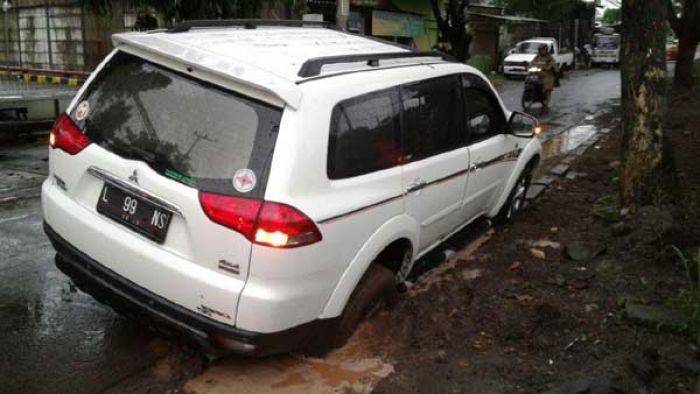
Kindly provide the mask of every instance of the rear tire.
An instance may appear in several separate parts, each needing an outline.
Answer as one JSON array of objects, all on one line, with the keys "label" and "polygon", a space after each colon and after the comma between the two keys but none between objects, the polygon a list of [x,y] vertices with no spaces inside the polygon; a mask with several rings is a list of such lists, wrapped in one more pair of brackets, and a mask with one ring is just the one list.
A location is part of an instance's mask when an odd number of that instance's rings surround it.
[{"label": "rear tire", "polygon": [[361,322],[383,309],[394,306],[398,300],[398,289],[395,276],[389,269],[374,262],[367,270],[350,297],[341,316],[335,325],[328,333],[313,340],[304,351],[305,354],[318,357],[323,357],[330,351],[346,344]]},{"label": "rear tire", "polygon": [[527,92],[528,91],[524,91],[521,98],[521,104],[522,108],[524,111],[528,111],[534,103],[535,101],[532,97],[531,98],[532,94]]}]

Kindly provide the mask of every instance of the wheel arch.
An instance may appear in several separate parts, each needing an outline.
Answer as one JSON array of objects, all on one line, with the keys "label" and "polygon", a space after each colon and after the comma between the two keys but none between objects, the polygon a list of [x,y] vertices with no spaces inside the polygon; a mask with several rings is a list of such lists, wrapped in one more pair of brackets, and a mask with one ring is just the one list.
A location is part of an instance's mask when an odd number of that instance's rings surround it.
[{"label": "wheel arch", "polygon": [[505,187],[504,187],[501,195],[492,209],[488,214],[488,217],[492,218],[496,216],[507,200],[511,191],[523,170],[528,166],[531,165],[535,168],[541,163],[542,151],[539,140],[535,137],[531,142],[527,144],[522,152],[516,165],[510,175]]},{"label": "wheel arch", "polygon": [[[319,318],[328,318],[335,317],[341,314],[353,291],[370,265],[376,262],[383,265],[399,276],[401,272],[408,272],[415,256],[415,248],[418,243],[419,224],[407,215],[399,215],[388,221],[372,234],[350,262],[338,281]],[[405,248],[410,248],[411,258],[408,266],[404,266],[390,263],[388,260],[394,257]]]}]

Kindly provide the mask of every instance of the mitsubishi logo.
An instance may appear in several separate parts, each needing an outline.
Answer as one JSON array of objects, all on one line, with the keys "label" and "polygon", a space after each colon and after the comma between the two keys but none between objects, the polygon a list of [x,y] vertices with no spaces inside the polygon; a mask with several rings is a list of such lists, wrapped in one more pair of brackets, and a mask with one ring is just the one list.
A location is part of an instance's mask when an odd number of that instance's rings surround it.
[{"label": "mitsubishi logo", "polygon": [[132,174],[127,178],[134,183],[138,184],[138,173],[136,169],[134,169]]}]

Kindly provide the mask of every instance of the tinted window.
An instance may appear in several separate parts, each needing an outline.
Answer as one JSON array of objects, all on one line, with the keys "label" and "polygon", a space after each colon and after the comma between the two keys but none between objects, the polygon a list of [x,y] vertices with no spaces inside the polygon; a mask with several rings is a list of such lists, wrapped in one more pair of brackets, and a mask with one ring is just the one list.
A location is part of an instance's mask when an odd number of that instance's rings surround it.
[{"label": "tinted window", "polygon": [[464,100],[466,119],[466,126],[472,142],[479,141],[504,132],[506,122],[505,117],[495,97],[485,89],[484,84],[469,80],[469,78],[465,78],[464,82],[465,86],[464,91]]},{"label": "tinted window", "polygon": [[399,117],[398,96],[397,91],[392,90],[373,93],[342,102],[335,107],[332,116],[332,120],[328,154],[327,171],[330,179],[338,179],[356,176],[392,167],[398,164],[400,127]]},{"label": "tinted window", "polygon": [[465,140],[461,123],[463,108],[462,108],[460,91],[461,85],[457,76],[450,76],[433,79],[402,87],[401,93],[404,121],[404,147],[406,160],[418,160],[464,146]]},{"label": "tinted window", "polygon": [[256,185],[246,195],[259,195],[263,193],[269,164],[281,117],[282,110],[173,71],[122,52],[116,54],[87,90],[80,101],[88,101],[90,110],[84,120],[74,112],[72,117],[92,141],[125,158],[144,161],[161,174],[199,189],[228,194],[241,194],[233,188],[232,178],[238,169],[251,169],[256,176]]}]

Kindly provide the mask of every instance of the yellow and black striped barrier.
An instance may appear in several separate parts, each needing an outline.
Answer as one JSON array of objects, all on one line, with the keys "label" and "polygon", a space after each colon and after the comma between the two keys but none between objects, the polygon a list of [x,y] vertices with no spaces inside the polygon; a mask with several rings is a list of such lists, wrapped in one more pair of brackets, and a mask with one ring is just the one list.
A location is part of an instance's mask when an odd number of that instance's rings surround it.
[{"label": "yellow and black striped barrier", "polygon": [[24,74],[19,74],[19,76],[23,81],[28,82],[35,82],[39,84],[67,85],[73,87],[77,87],[82,84],[86,80],[83,78],[68,77],[54,76],[50,76],[39,74],[22,73]]},{"label": "yellow and black striped barrier", "polygon": [[77,87],[83,84],[89,75],[89,72],[83,71],[56,70],[21,67],[0,65],[0,76],[10,76],[26,82],[34,82],[40,84],[65,85],[72,87]]}]

